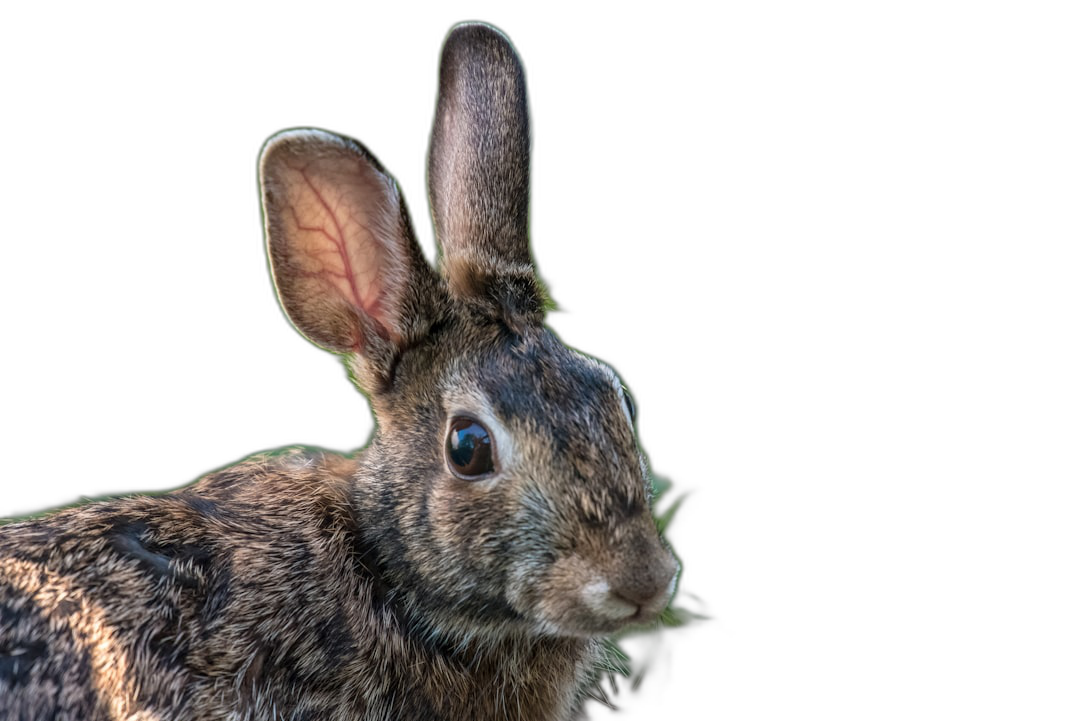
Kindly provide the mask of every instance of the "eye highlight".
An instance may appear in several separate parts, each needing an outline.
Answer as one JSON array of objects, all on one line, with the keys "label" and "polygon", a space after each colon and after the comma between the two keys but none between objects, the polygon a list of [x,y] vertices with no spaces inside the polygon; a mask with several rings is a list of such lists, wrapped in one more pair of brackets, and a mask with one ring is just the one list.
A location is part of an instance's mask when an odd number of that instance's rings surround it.
[{"label": "eye highlight", "polygon": [[495,473],[493,440],[487,428],[476,419],[460,416],[452,419],[449,426],[445,447],[445,453],[448,467],[455,476],[464,480],[479,480]]}]

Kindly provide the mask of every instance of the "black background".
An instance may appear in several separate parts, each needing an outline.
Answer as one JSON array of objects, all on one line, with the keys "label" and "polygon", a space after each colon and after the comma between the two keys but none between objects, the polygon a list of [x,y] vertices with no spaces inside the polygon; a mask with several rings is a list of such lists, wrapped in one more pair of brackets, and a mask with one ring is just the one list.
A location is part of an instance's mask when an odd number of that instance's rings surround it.
[{"label": "black background", "polygon": [[[638,398],[640,438],[654,469],[688,499],[668,535],[685,567],[676,603],[702,617],[690,626],[626,642],[634,672],[602,681],[603,692],[618,711],[592,704],[593,719],[695,718],[700,707],[709,716],[724,695],[742,695],[761,657],[731,659],[729,642],[750,632],[724,605],[738,572],[746,605],[745,558],[769,539],[732,538],[731,525],[750,526],[738,489],[766,482],[765,434],[793,421],[778,409],[777,385],[799,384],[789,375],[770,380],[772,368],[786,365],[769,344],[786,329],[757,323],[780,301],[777,277],[797,273],[801,258],[788,247],[792,228],[814,210],[786,197],[788,185],[806,180],[794,154],[816,145],[792,129],[815,111],[768,76],[776,47],[762,28],[661,17],[582,19],[417,12],[415,18],[384,25],[346,14],[305,16],[269,31],[188,27],[171,41],[155,31],[52,47],[62,62],[50,68],[31,65],[12,82],[8,162],[5,347],[11,471],[0,517],[110,492],[171,489],[259,450],[299,444],[349,451],[363,446],[373,425],[365,398],[354,390],[336,358],[315,348],[288,326],[273,296],[262,241],[256,166],[262,143],[284,128],[311,126],[355,137],[372,150],[400,182],[429,254],[433,243],[424,180],[439,48],[451,24],[481,18],[507,32],[525,61],[535,127],[532,239],[540,272],[561,310],[548,320],[565,342],[614,366]],[[797,308],[783,322],[797,324]]]}]

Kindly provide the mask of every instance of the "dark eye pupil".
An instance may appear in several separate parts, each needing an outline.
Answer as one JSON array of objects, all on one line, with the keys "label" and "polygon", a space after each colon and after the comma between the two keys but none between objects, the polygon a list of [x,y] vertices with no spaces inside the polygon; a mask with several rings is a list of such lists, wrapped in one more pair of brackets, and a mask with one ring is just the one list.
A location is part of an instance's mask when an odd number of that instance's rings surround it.
[{"label": "dark eye pupil", "polygon": [[451,423],[446,442],[446,456],[451,470],[461,477],[472,479],[493,473],[494,467],[491,438],[486,428],[478,422],[469,418],[455,418]]}]

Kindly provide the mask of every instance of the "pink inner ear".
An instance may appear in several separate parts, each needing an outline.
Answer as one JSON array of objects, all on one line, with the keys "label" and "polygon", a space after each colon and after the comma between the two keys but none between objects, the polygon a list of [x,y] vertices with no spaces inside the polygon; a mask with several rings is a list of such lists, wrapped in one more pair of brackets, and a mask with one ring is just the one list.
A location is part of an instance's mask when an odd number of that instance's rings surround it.
[{"label": "pink inner ear", "polygon": [[[345,226],[351,224],[359,227],[361,223],[344,208],[335,209],[311,179],[307,171],[303,169],[294,169],[302,178],[311,198],[301,198],[303,214],[297,210],[297,204],[290,204],[289,208],[297,230],[314,233],[322,236],[322,241],[308,241],[299,249],[312,261],[310,266],[318,266],[317,270],[304,271],[300,274],[306,277],[325,279],[357,307],[367,307],[359,288],[350,253],[345,240]],[[304,218],[323,221],[322,225],[304,225]],[[371,263],[375,262],[374,256],[365,259]],[[296,195],[304,196],[302,191]]]},{"label": "pink inner ear", "polygon": [[393,338],[401,337],[398,319],[393,316],[392,309],[398,306],[404,279],[402,264],[395,251],[394,240],[400,233],[398,220],[399,200],[393,183],[363,160],[347,156],[323,156],[304,160],[293,158],[280,171],[280,187],[286,189],[282,223],[290,262],[287,270],[301,295],[310,301],[323,301],[335,305],[344,303],[374,321]]}]

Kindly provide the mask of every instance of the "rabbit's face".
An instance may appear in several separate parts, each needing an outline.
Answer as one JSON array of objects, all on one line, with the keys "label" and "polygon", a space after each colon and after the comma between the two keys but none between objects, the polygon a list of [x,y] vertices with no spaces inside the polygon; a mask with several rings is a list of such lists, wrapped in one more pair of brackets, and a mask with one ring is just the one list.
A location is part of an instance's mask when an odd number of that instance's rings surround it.
[{"label": "rabbit's face", "polygon": [[664,607],[674,588],[677,564],[657,533],[651,513],[647,472],[635,440],[629,401],[612,369],[563,346],[551,332],[539,325],[514,335],[493,325],[487,328],[444,328],[432,345],[455,344],[465,334],[479,352],[462,357],[459,351],[425,353],[403,360],[399,380],[418,389],[375,401],[387,447],[406,436],[414,447],[398,449],[388,467],[405,468],[395,493],[410,500],[398,506],[400,536],[412,575],[421,578],[427,599],[438,605],[443,624],[459,622],[470,628],[526,627],[534,632],[590,636],[649,621]]}]

